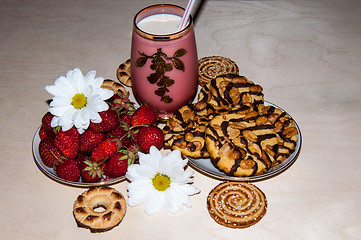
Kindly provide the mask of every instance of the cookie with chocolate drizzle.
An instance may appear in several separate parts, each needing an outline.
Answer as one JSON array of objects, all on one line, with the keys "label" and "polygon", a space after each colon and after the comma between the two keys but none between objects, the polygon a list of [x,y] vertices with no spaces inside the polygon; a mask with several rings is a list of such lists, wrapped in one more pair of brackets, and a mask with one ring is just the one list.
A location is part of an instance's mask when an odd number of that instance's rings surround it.
[{"label": "cookie with chocolate drizzle", "polygon": [[246,77],[235,74],[228,74],[219,76],[212,80],[207,85],[203,86],[199,93],[198,98],[198,102],[204,102],[213,105],[215,109],[221,108],[222,109],[231,109],[238,106],[246,105],[251,107],[260,105],[264,103],[263,92],[263,88],[249,80]]},{"label": "cookie with chocolate drizzle", "polygon": [[261,105],[254,108],[250,108],[249,111],[242,114],[236,114],[232,113],[228,114],[215,116],[209,123],[206,129],[206,144],[211,160],[215,166],[229,175],[234,176],[241,177],[259,175],[266,173],[271,167],[283,161],[294,151],[298,136],[293,120],[285,113],[278,108]]},{"label": "cookie with chocolate drizzle", "polygon": [[184,155],[195,158],[209,157],[209,154],[205,145],[205,131],[209,121],[214,115],[214,110],[212,106],[208,104],[200,102],[200,103],[188,104],[177,110],[168,120],[165,127],[164,126],[163,131],[165,138],[164,145],[169,147],[173,150],[179,149]]}]

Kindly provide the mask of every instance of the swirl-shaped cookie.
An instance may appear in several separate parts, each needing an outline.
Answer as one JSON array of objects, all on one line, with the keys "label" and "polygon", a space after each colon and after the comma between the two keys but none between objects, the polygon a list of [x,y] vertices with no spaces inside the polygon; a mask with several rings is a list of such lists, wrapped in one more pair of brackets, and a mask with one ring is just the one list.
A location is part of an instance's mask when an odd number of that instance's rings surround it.
[{"label": "swirl-shaped cookie", "polygon": [[206,57],[199,59],[198,64],[199,84],[202,86],[207,84],[213,79],[220,75],[231,74],[237,74],[239,73],[239,69],[235,62],[228,58],[223,57],[219,56],[209,56],[211,57]]},{"label": "swirl-shaped cookie", "polygon": [[259,222],[263,218],[267,211],[267,200],[264,194],[260,189],[253,185],[248,183],[223,182],[215,187],[209,194],[207,198],[207,208],[211,217],[219,224],[231,228],[247,228]]}]

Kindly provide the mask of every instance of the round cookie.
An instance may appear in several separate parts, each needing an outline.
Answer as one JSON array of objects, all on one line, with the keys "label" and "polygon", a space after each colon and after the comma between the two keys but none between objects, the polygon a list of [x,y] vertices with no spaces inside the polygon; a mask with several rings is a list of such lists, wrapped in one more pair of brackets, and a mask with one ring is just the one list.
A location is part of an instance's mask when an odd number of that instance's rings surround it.
[{"label": "round cookie", "polygon": [[277,161],[272,165],[275,165],[282,162],[290,156],[295,150],[298,139],[298,131],[296,127],[295,123],[291,117],[285,112],[278,108],[274,106],[270,106],[260,105],[258,108],[259,115],[266,116],[271,123],[275,128],[276,133],[278,134],[281,139],[282,144],[278,149],[278,156],[275,160]]},{"label": "round cookie", "polygon": [[263,92],[263,88],[249,80],[245,77],[234,74],[228,74],[226,75],[218,76],[207,84],[202,87],[198,95],[198,102],[205,102],[212,105],[216,108],[232,108],[238,106],[245,105],[252,106],[256,106],[264,103]]},{"label": "round cookie", "polygon": [[169,147],[173,150],[179,149],[181,153],[187,156],[195,158],[209,157],[209,155],[205,143],[205,131],[208,124],[209,120],[213,117],[214,113],[212,106],[204,103],[195,103],[186,105],[179,109],[170,117],[166,123],[166,125],[163,129],[164,136],[165,138],[164,145]]},{"label": "round cookie", "polygon": [[116,73],[117,79],[126,86],[131,87],[132,85],[131,78],[131,74],[130,59],[127,60],[127,61],[121,64],[120,65],[117,70]]},{"label": "round cookie", "polygon": [[[257,108],[248,111],[241,114],[228,114],[215,116],[209,123],[206,129],[206,145],[213,164],[228,175],[240,177],[259,175],[266,173],[270,168],[286,159],[294,150],[297,139],[297,129],[295,130],[293,120],[286,114],[282,112],[281,114],[276,113],[276,108],[262,107],[262,111]],[[282,119],[284,125],[278,124],[279,129],[274,125]],[[268,115],[262,113],[268,111]]]},{"label": "round cookie", "polygon": [[216,186],[209,194],[207,198],[207,208],[211,217],[219,224],[231,228],[247,228],[259,222],[265,215],[267,211],[267,201],[266,197],[262,191],[254,185],[247,183],[223,182]]},{"label": "round cookie", "polygon": [[223,57],[219,56],[209,56],[211,57],[206,57],[199,59],[198,64],[198,74],[199,84],[202,86],[207,84],[213,79],[220,75],[231,74],[237,74],[239,73],[239,69],[235,62],[228,58]]},{"label": "round cookie", "polygon": [[[79,227],[87,228],[92,232],[102,232],[107,231],[113,228],[119,224],[122,220],[126,212],[126,203],[125,199],[122,194],[113,188],[107,187],[93,187],[79,195],[74,203],[73,208],[73,214],[76,221]],[[99,208],[103,208],[103,211],[98,211]]]}]

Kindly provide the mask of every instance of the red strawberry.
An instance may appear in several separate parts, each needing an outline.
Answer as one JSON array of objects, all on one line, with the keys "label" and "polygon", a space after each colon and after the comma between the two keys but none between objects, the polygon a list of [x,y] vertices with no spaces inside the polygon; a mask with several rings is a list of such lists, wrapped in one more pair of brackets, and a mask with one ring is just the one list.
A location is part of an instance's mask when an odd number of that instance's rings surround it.
[{"label": "red strawberry", "polygon": [[80,171],[82,179],[82,182],[91,183],[98,182],[102,179],[103,173],[102,169],[98,163],[88,160],[86,160],[82,163],[84,163],[84,168]]},{"label": "red strawberry", "polygon": [[153,146],[160,148],[162,145],[164,141],[164,135],[161,129],[155,126],[149,126],[147,127],[142,127],[140,128],[138,133],[137,134],[137,142],[140,148],[143,152],[149,152],[150,147]]},{"label": "red strawberry", "polygon": [[80,151],[76,159],[75,160],[76,164],[80,171],[81,170],[86,167],[85,166],[85,165],[84,161],[87,160],[87,155],[85,153],[81,152]]},{"label": "red strawberry", "polygon": [[95,123],[91,122],[89,128],[96,132],[107,132],[111,131],[115,129],[119,126],[119,118],[117,112],[110,108],[108,110],[101,112],[99,112],[99,114],[102,120],[100,123]]},{"label": "red strawberry", "polygon": [[131,120],[132,118],[131,111],[128,111],[128,112],[121,115],[120,117],[120,121],[126,124],[127,124],[128,127],[132,126],[131,125]]},{"label": "red strawberry", "polygon": [[114,108],[118,111],[122,111],[127,110],[131,108],[133,108],[134,103],[132,103],[129,99],[129,92],[125,93],[124,93],[120,91],[118,93],[113,95],[113,96],[110,100],[110,102],[113,108]]},{"label": "red strawberry", "polygon": [[41,126],[39,132],[39,136],[41,140],[45,138],[46,136],[47,138],[47,135],[44,130],[44,128],[45,127]]},{"label": "red strawberry", "polygon": [[126,150],[121,150],[113,155],[110,159],[105,162],[104,167],[104,171],[105,175],[111,178],[115,178],[120,177],[126,174],[128,166],[134,162],[134,153],[131,152]]},{"label": "red strawberry", "polygon": [[49,136],[55,136],[53,129],[51,126],[51,122],[54,116],[49,112],[47,112],[42,118],[42,126],[44,129],[45,134]]},{"label": "red strawberry", "polygon": [[55,147],[54,141],[51,137],[47,136],[40,141],[39,146],[39,154],[43,163],[48,167],[54,167],[55,163],[59,160],[58,159],[62,157],[62,155],[60,151]]},{"label": "red strawberry", "polygon": [[80,136],[80,151],[81,151],[87,154],[91,154],[92,151],[106,138],[105,134],[100,132],[96,132],[89,128]]},{"label": "red strawberry", "polygon": [[114,130],[108,133],[107,136],[109,137],[113,137],[117,138],[121,140],[121,145],[129,147],[128,146],[131,144],[132,140],[131,135],[129,131],[128,126],[125,126],[123,122],[121,122],[119,126]]},{"label": "red strawberry", "polygon": [[150,106],[142,105],[136,110],[132,116],[131,123],[132,126],[139,125],[143,125],[147,124],[150,125],[156,123],[158,116],[155,110]]},{"label": "red strawberry", "polygon": [[96,162],[100,162],[104,160],[113,156],[120,146],[120,140],[116,138],[107,138],[101,143],[97,146],[91,154],[91,160],[95,161]]},{"label": "red strawberry", "polygon": [[80,135],[75,127],[72,127],[72,128],[66,131],[59,129],[55,136],[55,145],[62,153],[66,158],[71,159],[75,159],[77,156],[79,151]]},{"label": "red strawberry", "polygon": [[71,181],[75,182],[80,180],[80,171],[77,166],[74,160],[63,159],[61,162],[60,160],[56,166],[55,164],[55,170],[58,176],[63,179],[67,181]]}]

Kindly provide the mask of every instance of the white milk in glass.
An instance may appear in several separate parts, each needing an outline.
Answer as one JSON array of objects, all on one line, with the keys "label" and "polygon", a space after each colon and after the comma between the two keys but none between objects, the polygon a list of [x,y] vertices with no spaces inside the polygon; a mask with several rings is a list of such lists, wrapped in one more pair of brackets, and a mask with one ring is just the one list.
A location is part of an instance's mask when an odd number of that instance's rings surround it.
[{"label": "white milk in glass", "polygon": [[137,23],[138,28],[145,32],[152,34],[159,35],[165,35],[172,34],[178,32],[178,29],[182,19],[180,16],[171,14],[156,14],[147,17],[141,20]]}]

